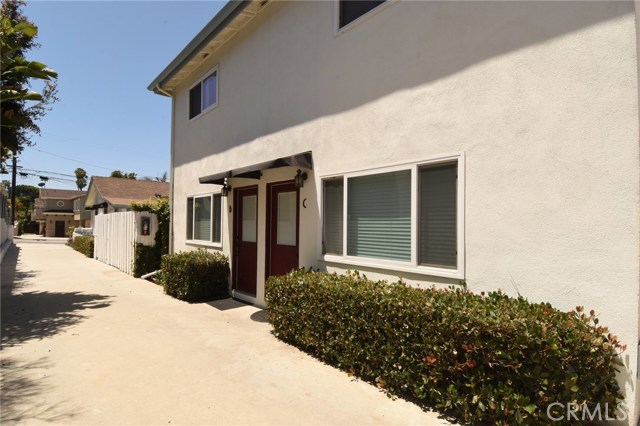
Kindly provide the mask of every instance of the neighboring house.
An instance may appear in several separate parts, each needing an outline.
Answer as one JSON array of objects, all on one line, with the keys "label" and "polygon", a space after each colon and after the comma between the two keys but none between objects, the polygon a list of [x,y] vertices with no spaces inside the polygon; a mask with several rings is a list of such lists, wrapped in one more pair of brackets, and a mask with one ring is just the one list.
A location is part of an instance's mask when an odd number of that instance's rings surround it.
[{"label": "neighboring house", "polygon": [[95,215],[116,212],[123,212],[131,210],[130,203],[134,201],[138,202],[159,197],[168,197],[170,188],[169,183],[153,181],[147,181],[131,179],[93,176],[88,187],[86,200],[84,202],[84,208],[91,211],[91,227],[93,227]]},{"label": "neighboring house", "polygon": [[88,228],[91,227],[91,212],[85,209],[84,205],[87,197],[87,192],[82,195],[75,198],[73,203],[74,219],[78,227]]},{"label": "neighboring house", "polygon": [[456,286],[463,280],[473,292],[500,290],[569,310],[580,304],[597,311],[601,320],[628,345],[620,378],[632,425],[640,415],[638,384],[640,195],[638,87],[637,2],[352,2],[335,0],[314,2],[230,1],[148,87],[172,99],[172,250],[177,252],[202,247],[227,253],[232,265],[231,283],[234,296],[264,306],[265,279],[298,266],[340,272],[357,269],[372,278],[401,279],[416,285]]},{"label": "neighboring house", "polygon": [[39,196],[35,201],[31,219],[39,223],[39,234],[48,237],[64,237],[67,229],[73,226],[80,226],[80,222],[75,218],[74,201],[86,195],[84,191],[57,189],[40,188],[39,192]]}]

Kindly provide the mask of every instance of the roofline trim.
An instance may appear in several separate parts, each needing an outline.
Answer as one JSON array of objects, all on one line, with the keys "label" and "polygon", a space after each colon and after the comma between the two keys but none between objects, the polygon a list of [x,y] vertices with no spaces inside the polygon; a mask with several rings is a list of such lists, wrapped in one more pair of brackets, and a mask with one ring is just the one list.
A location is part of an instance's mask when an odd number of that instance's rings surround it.
[{"label": "roofline trim", "polygon": [[216,36],[243,10],[251,3],[251,0],[229,0],[214,17],[191,41],[147,87],[147,89],[157,94],[166,95],[160,91],[167,80],[171,79],[189,61],[195,56]]}]

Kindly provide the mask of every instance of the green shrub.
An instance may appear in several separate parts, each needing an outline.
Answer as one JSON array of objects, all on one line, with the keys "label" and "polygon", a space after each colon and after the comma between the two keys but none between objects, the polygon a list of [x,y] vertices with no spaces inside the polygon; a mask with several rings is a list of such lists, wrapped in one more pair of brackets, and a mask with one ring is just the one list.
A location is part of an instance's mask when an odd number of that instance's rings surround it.
[{"label": "green shrub", "polygon": [[94,252],[94,240],[92,236],[78,236],[72,241],[68,243],[73,249],[83,254],[88,257],[93,258]]},{"label": "green shrub", "polygon": [[134,277],[140,277],[146,274],[160,269],[161,265],[161,254],[157,246],[146,246],[138,242],[135,247],[133,266],[133,273]]},{"label": "green shrub", "polygon": [[391,394],[414,397],[464,423],[510,425],[515,424],[548,425],[547,408],[551,403],[585,403],[592,411],[599,402],[603,411],[607,402],[611,417],[622,397],[616,378],[617,365],[621,365],[617,351],[625,348],[603,327],[599,327],[593,311],[587,316],[579,306],[576,312],[562,312],[545,303],[531,303],[522,298],[511,298],[499,292],[478,295],[462,290],[417,289],[401,283],[374,282],[355,274],[344,276],[300,270],[283,276],[269,278],[266,288],[268,318],[277,337],[298,347],[339,368],[376,384]]},{"label": "green shrub", "polygon": [[203,249],[194,251],[163,255],[162,259],[161,280],[165,293],[179,299],[191,302],[224,297],[228,297],[228,285],[229,267],[228,258],[219,252],[211,253]]}]

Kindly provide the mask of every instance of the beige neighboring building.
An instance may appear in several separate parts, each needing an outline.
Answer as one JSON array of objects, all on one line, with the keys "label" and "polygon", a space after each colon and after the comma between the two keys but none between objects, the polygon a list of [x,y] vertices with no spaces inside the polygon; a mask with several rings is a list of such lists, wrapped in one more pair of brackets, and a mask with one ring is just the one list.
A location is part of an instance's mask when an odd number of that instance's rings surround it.
[{"label": "beige neighboring building", "polygon": [[131,211],[130,205],[132,201],[139,202],[159,197],[168,197],[170,188],[169,183],[163,182],[107,177],[101,177],[95,176],[91,178],[87,192],[87,196],[84,202],[84,209],[90,212],[90,221],[93,226],[95,216],[99,214],[105,214],[115,212]]},{"label": "beige neighboring building", "polygon": [[39,196],[35,201],[34,209],[31,219],[39,223],[39,234],[48,237],[65,237],[66,231],[71,227],[85,226],[87,217],[80,210],[75,210],[74,205],[77,205],[76,200],[82,199],[86,194],[84,191],[57,189],[40,188],[39,192]]},{"label": "beige neighboring building", "polygon": [[231,285],[235,297],[263,306],[266,278],[299,266],[339,272],[357,269],[373,279],[403,279],[417,286],[457,286],[463,280],[473,292],[500,290],[569,311],[579,305],[597,310],[600,319],[628,346],[619,383],[626,394],[627,424],[635,424],[640,415],[638,364],[640,265],[640,190],[638,88],[638,2],[610,1],[466,2],[406,1],[358,2],[334,1],[230,1],[148,87],[172,100],[172,250],[176,252],[203,247],[230,255],[232,268]]}]

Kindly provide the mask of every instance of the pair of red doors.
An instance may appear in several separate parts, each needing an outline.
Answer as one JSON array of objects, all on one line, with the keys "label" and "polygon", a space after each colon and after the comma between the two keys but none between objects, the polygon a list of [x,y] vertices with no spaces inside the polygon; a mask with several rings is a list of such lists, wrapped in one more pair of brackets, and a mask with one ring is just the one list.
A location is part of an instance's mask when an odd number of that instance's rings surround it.
[{"label": "pair of red doors", "polygon": [[[271,276],[284,274],[298,267],[299,239],[299,190],[291,181],[267,184],[265,279]],[[233,288],[254,297],[257,291],[258,233],[258,186],[234,188],[234,224],[233,229],[234,235],[233,278]]]}]

